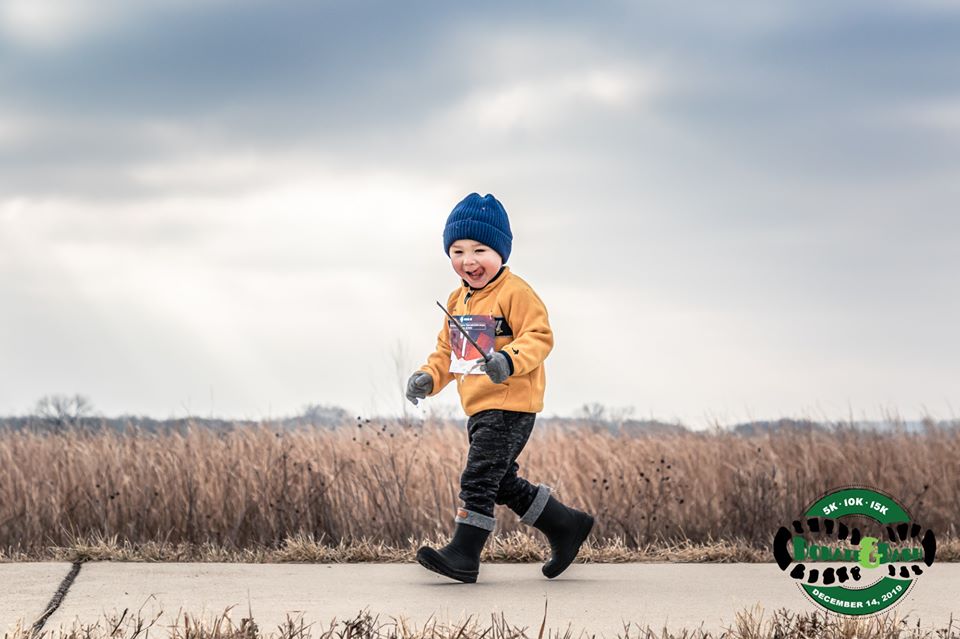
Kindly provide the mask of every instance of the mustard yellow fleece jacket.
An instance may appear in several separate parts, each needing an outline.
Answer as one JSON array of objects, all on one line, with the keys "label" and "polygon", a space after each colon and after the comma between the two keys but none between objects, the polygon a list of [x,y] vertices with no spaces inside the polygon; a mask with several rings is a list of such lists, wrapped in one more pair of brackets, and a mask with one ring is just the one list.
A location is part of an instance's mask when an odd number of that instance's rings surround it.
[{"label": "mustard yellow fleece jacket", "polygon": [[544,360],[552,349],[554,341],[545,305],[529,285],[504,265],[498,275],[481,289],[474,289],[465,283],[450,294],[446,306],[451,315],[489,315],[495,317],[497,326],[494,348],[507,356],[512,368],[511,374],[504,383],[494,384],[486,374],[450,374],[451,352],[448,319],[444,315],[442,328],[438,335],[436,350],[429,356],[426,364],[419,369],[430,374],[433,380],[433,389],[429,396],[437,395],[450,381],[456,381],[463,409],[469,417],[487,408],[526,412],[540,412],[543,408],[545,381]]}]

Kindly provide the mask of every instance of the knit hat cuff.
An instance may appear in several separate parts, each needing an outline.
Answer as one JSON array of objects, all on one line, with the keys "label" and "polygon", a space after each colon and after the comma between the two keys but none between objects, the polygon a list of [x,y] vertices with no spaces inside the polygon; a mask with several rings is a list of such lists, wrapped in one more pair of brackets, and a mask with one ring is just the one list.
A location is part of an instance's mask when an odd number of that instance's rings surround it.
[{"label": "knit hat cuff", "polygon": [[447,226],[444,233],[445,249],[448,256],[450,247],[455,241],[462,239],[470,239],[489,246],[499,254],[503,263],[507,262],[511,251],[512,237],[493,225],[481,220],[473,219],[466,219],[456,221]]}]

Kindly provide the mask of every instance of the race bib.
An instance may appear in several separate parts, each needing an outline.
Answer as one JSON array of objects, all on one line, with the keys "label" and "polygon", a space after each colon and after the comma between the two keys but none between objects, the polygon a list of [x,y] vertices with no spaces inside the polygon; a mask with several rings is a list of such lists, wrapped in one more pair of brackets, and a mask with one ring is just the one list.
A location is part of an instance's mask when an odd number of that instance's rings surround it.
[{"label": "race bib", "polygon": [[[451,347],[451,362],[449,372],[457,374],[485,374],[481,368],[485,361],[481,352],[467,339],[463,335],[459,329],[452,321],[448,320],[449,334],[449,340]],[[494,351],[494,343],[497,325],[495,317],[488,315],[462,315],[455,317],[466,331],[488,356],[492,355]]]}]

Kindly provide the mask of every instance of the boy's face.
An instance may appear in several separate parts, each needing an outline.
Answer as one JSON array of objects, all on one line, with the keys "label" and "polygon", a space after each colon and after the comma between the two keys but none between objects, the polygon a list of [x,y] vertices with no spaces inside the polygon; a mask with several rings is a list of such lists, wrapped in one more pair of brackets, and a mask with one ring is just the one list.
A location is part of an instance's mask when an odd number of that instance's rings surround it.
[{"label": "boy's face", "polygon": [[473,288],[482,288],[497,274],[502,264],[502,260],[499,254],[488,246],[474,240],[462,239],[451,243],[449,254],[455,272]]}]

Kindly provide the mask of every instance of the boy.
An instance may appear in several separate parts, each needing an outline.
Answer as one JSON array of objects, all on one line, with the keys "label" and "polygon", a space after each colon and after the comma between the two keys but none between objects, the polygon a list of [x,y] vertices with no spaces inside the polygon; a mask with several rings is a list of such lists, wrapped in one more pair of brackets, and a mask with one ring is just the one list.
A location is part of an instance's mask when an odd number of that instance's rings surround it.
[{"label": "boy", "polygon": [[462,474],[460,498],[464,503],[455,516],[456,528],[451,543],[438,550],[424,546],[417,553],[417,561],[430,570],[467,584],[477,580],[481,549],[495,525],[494,504],[504,504],[521,516],[521,521],[541,530],[549,539],[552,555],[541,571],[550,579],[564,571],[576,556],[595,522],[590,515],[567,507],[554,498],[545,484],[536,486],[518,476],[516,459],[529,438],[537,412],[542,411],[545,377],[543,362],[554,344],[545,305],[525,281],[513,274],[505,264],[511,252],[512,236],[506,211],[495,196],[472,193],[456,205],[448,217],[443,235],[444,249],[462,283],[447,299],[447,309],[470,333],[491,358],[486,362],[452,322],[445,317],[434,354],[408,381],[406,397],[416,405],[418,399],[436,394],[455,379],[466,415],[469,447],[466,467]]}]

